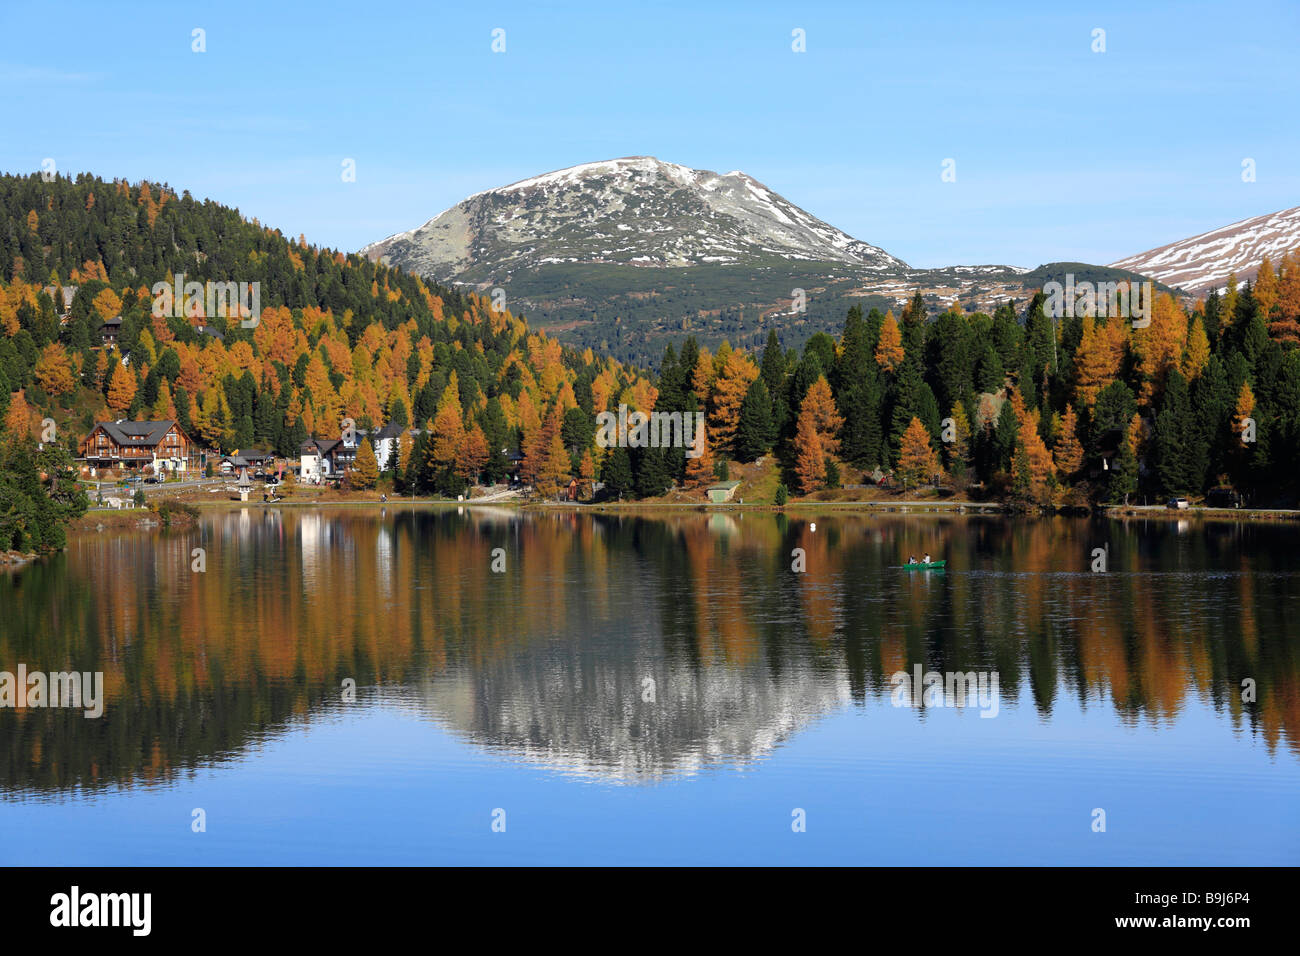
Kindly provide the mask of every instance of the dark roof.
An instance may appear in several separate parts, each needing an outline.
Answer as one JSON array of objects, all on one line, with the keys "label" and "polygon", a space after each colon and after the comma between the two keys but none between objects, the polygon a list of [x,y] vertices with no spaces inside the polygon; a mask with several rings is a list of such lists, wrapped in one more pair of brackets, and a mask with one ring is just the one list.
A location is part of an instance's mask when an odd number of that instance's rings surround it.
[{"label": "dark roof", "polygon": [[218,340],[224,341],[224,335],[218,330],[210,326],[202,325],[195,328],[199,334],[207,335]]},{"label": "dark roof", "polygon": [[175,420],[151,421],[129,421],[123,420],[114,422],[98,422],[95,426],[102,428],[118,445],[140,447],[154,447],[160,443],[170,428],[175,424]]},{"label": "dark roof", "polygon": [[111,326],[120,326],[122,323],[122,317],[119,315],[106,320],[101,324],[100,328]]},{"label": "dark roof", "polygon": [[379,440],[399,437],[405,429],[393,420],[390,420],[374,437]]},{"label": "dark roof", "polygon": [[266,451],[255,449],[250,449],[243,452],[224,456],[233,466],[238,467],[249,465],[255,462],[265,462],[266,460],[274,458],[274,453],[270,451]]},{"label": "dark roof", "polygon": [[327,439],[309,438],[300,445],[300,454],[308,452],[314,447],[320,455],[325,455],[342,443],[342,439]]},{"label": "dark roof", "polygon": [[[69,311],[78,286],[61,286],[61,293],[62,303],[56,302],[56,309],[61,303],[63,312]],[[56,287],[52,285],[44,287],[44,291],[52,297],[53,299]]]}]

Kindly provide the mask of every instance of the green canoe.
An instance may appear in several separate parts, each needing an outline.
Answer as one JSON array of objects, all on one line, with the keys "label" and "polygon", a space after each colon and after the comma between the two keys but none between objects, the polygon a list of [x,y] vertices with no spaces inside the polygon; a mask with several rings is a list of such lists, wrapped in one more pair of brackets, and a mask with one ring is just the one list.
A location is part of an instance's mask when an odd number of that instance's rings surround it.
[{"label": "green canoe", "polygon": [[920,563],[904,564],[902,569],[913,570],[944,569],[947,560],[940,560],[927,563]]}]

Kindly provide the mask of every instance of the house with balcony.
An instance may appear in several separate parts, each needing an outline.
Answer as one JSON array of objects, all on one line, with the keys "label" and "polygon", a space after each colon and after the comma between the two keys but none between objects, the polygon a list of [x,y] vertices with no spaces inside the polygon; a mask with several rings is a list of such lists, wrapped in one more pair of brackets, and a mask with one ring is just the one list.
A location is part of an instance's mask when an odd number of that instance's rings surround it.
[{"label": "house with balcony", "polygon": [[149,467],[153,474],[198,472],[200,465],[200,449],[175,420],[149,421],[135,421],[120,420],[111,422],[98,422],[80,443],[79,454],[89,468],[140,470]]},{"label": "house with balcony", "polygon": [[337,439],[319,438],[309,438],[301,444],[299,459],[299,479],[309,483],[317,483],[341,477],[355,460],[360,441],[365,437],[363,432],[358,431]]},{"label": "house with balcony", "polygon": [[123,321],[120,315],[108,319],[99,326],[99,332],[101,339],[101,344],[106,347],[115,346],[121,334],[121,330]]}]

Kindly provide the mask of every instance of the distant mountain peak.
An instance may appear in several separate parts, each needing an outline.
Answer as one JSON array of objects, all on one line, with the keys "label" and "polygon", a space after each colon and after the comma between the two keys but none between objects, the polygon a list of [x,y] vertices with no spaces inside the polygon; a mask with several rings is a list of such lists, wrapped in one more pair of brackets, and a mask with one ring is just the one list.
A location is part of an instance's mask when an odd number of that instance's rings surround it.
[{"label": "distant mountain peak", "polygon": [[362,253],[440,280],[507,281],[514,272],[557,264],[616,264],[655,268],[703,265],[758,265],[780,261],[831,262],[874,270],[906,270],[906,264],[877,247],[853,238],[801,209],[740,170],[720,175],[642,155],[575,165],[474,194],[416,228],[366,246]]},{"label": "distant mountain peak", "polygon": [[1285,253],[1300,250],[1300,206],[1239,221],[1114,262],[1112,266],[1136,272],[1196,295],[1207,293],[1212,288],[1223,289],[1230,274],[1236,272],[1239,281],[1253,279],[1263,258],[1268,255],[1275,265]]}]

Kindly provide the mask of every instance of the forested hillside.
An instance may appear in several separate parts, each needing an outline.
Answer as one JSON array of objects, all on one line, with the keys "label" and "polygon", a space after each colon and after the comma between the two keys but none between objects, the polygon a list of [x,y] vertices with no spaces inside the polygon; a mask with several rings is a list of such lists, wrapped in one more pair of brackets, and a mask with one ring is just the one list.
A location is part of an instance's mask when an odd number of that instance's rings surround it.
[{"label": "forested hillside", "polygon": [[[402,450],[420,458],[410,477],[425,491],[455,491],[474,477],[499,478],[508,466],[501,449],[523,448],[527,477],[557,481],[574,467],[560,438],[566,412],[593,423],[594,411],[621,400],[644,407],[654,401],[650,384],[612,360],[563,347],[487,300],[438,287],[362,257],[314,247],[242,218],[238,211],[152,183],[107,182],[89,175],[45,181],[35,176],[0,178],[0,410],[9,432],[27,434],[47,415],[57,422],[59,443],[70,449],[98,418],[177,418],[191,434],[222,452],[262,445],[292,457],[307,436],[338,436],[345,416],[363,430],[389,422],[435,427],[427,447]],[[179,272],[189,281],[260,283],[261,314],[256,328],[243,328],[238,319],[192,312],[153,316],[153,283],[173,280]],[[115,345],[103,346],[99,330],[103,321],[122,316]],[[62,288],[76,286],[67,320],[61,319]]]},{"label": "forested hillside", "polygon": [[1199,495],[1215,488],[1234,489],[1256,504],[1296,501],[1300,430],[1300,262],[1289,256],[1277,272],[1265,261],[1255,288],[1231,286],[1184,311],[1170,295],[1157,293],[1148,326],[1136,329],[1128,318],[1048,318],[1040,292],[1021,316],[1009,302],[991,316],[954,306],[930,322],[919,294],[896,316],[851,308],[840,339],[814,334],[800,354],[783,350],[774,331],[760,357],[724,345],[713,355],[689,339],[680,354],[668,348],[657,381],[661,407],[706,411],[710,447],[703,458],[688,460],[680,450],[621,449],[605,462],[608,480],[630,493],[660,494],[670,480],[705,480],[722,473],[715,460],[751,461],[774,449],[793,494],[837,486],[845,462],[869,472],[878,467],[906,486],[928,483],[941,470],[949,487],[979,486],[989,496],[1039,504],[1121,502],[1136,496]]},{"label": "forested hillside", "polygon": [[[617,495],[656,497],[675,483],[700,486],[725,473],[723,460],[749,462],[773,452],[792,494],[839,485],[844,468],[894,471],[893,481],[915,487],[942,470],[945,484],[1032,503],[1076,503],[1236,489],[1258,504],[1295,501],[1300,417],[1300,267],[1293,255],[1261,267],[1257,281],[1186,307],[1158,293],[1145,329],[1120,318],[1049,318],[1040,293],[1021,315],[1010,301],[990,316],[953,306],[933,319],[919,294],[898,315],[851,308],[839,339],[818,332],[797,352],[785,349],[774,329],[761,353],[720,345],[715,354],[692,339],[666,350],[654,383],[607,357],[568,349],[482,298],[449,290],[366,259],[293,241],[220,205],[149,183],[108,182],[86,175],[46,182],[38,176],[0,178],[0,415],[13,443],[52,417],[66,451],[100,418],[176,418],[198,439],[223,451],[263,446],[293,457],[306,436],[337,436],[344,417],[366,430],[392,421],[426,428],[418,443],[402,442],[396,476],[398,489],[455,494],[476,479],[499,479],[510,466],[503,449],[521,451],[523,477],[549,492],[573,475],[602,478]],[[703,411],[708,421],[705,455],[688,459],[683,448],[599,448],[594,414],[622,404],[644,411]],[[255,329],[218,315],[151,315],[153,284],[179,274],[189,282],[260,282],[262,311]],[[121,315],[116,344],[101,344],[101,323]],[[77,287],[64,318],[62,289]],[[67,477],[63,464],[44,471]]]}]

